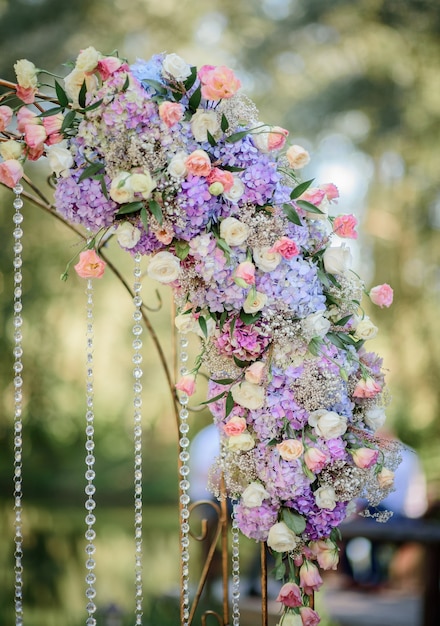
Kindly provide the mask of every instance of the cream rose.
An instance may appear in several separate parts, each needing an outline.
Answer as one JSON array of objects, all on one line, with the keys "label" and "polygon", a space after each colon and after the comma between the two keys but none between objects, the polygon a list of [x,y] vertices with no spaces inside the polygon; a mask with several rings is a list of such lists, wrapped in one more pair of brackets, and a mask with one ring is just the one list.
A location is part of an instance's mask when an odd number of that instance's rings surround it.
[{"label": "cream rose", "polygon": [[310,162],[310,156],[307,150],[302,147],[298,145],[291,145],[286,152],[286,156],[289,162],[289,166],[293,169],[301,169]]},{"label": "cream rose", "polygon": [[375,338],[378,332],[378,329],[373,323],[368,316],[366,316],[360,320],[356,326],[354,334],[354,338],[361,340],[369,340]]},{"label": "cream rose", "polygon": [[245,188],[244,184],[238,176],[234,175],[233,177],[234,181],[231,187],[228,191],[223,191],[223,197],[232,203],[236,204],[244,194]]},{"label": "cream rose", "polygon": [[241,499],[243,505],[250,508],[259,507],[265,499],[269,498],[270,494],[266,491],[262,484],[255,482],[251,482],[242,494]]},{"label": "cream rose", "polygon": [[278,266],[282,259],[282,257],[280,253],[274,251],[270,252],[271,249],[268,245],[263,247],[253,249],[253,257],[255,264],[261,271],[266,272],[270,272],[274,270]]},{"label": "cream rose", "polygon": [[0,143],[0,155],[4,160],[8,160],[13,159],[18,160],[22,156],[23,152],[23,145],[16,141],[12,140],[7,140],[7,141]]},{"label": "cream rose", "polygon": [[266,366],[263,361],[255,361],[246,369],[245,376],[245,380],[253,384],[258,384],[262,381],[264,372]]},{"label": "cream rose", "polygon": [[180,179],[185,177],[188,172],[186,165],[186,160],[189,156],[184,152],[177,152],[172,158],[169,164],[167,170],[171,177]]},{"label": "cream rose", "polygon": [[134,200],[134,194],[133,190],[129,184],[130,173],[128,172],[121,171],[112,180],[109,192],[110,197],[116,202],[120,204],[130,202]]},{"label": "cream rose", "polygon": [[155,181],[151,176],[148,170],[144,170],[140,173],[133,173],[127,181],[128,185],[134,193],[139,193],[145,200],[151,196],[151,192],[155,189],[156,185]]},{"label": "cream rose", "polygon": [[213,136],[217,133],[220,128],[217,115],[213,110],[198,109],[191,119],[190,125],[194,138],[199,142],[204,142],[208,141],[208,131]]},{"label": "cream rose", "polygon": [[232,386],[230,390],[233,398],[236,403],[251,410],[255,410],[263,407],[265,399],[265,391],[263,387],[246,381],[243,381]]},{"label": "cream rose", "polygon": [[326,249],[323,255],[323,261],[326,272],[333,274],[343,274],[351,268],[352,260],[351,250],[343,244],[340,246],[331,246]]},{"label": "cream rose", "polygon": [[228,438],[228,442],[227,444],[229,449],[236,452],[243,451],[248,451],[255,447],[255,442],[252,436],[248,431],[244,431],[244,432],[238,435],[234,435]]},{"label": "cream rose", "polygon": [[14,68],[17,79],[18,84],[22,87],[26,89],[33,89],[37,88],[38,84],[38,71],[33,63],[26,59],[21,59],[14,64]]},{"label": "cream rose", "polygon": [[191,72],[191,66],[186,62],[178,55],[174,53],[165,56],[162,66],[163,71],[179,81],[184,81],[190,76]]},{"label": "cream rose", "polygon": [[161,251],[154,256],[150,261],[147,272],[149,277],[162,283],[167,284],[172,282],[178,278],[180,274],[180,260],[170,252],[166,251]]},{"label": "cream rose", "polygon": [[67,95],[77,107],[78,103],[78,99],[81,88],[85,80],[87,92],[92,93],[97,89],[98,83],[97,79],[95,75],[86,74],[82,71],[76,68],[74,68],[64,79],[64,87]]},{"label": "cream rose", "polygon": [[296,439],[288,439],[283,441],[276,446],[279,453],[282,459],[288,461],[292,461],[298,459],[302,455],[304,451],[304,447],[301,441]]},{"label": "cream rose", "polygon": [[322,312],[317,312],[308,316],[302,320],[302,327],[304,335],[309,338],[318,337],[324,337],[327,333],[331,325],[328,319],[324,316]]},{"label": "cream rose", "polygon": [[250,290],[243,304],[243,309],[245,313],[250,314],[254,314],[258,312],[263,309],[267,302],[267,296],[265,293],[256,291]]},{"label": "cream rose", "polygon": [[317,489],[314,493],[316,503],[320,508],[324,509],[333,510],[336,506],[336,496],[334,488],[329,485],[325,485]]},{"label": "cream rose", "polygon": [[300,540],[298,536],[283,522],[278,522],[270,528],[267,540],[267,545],[277,552],[285,552],[294,550]]},{"label": "cream rose", "polygon": [[71,152],[66,147],[67,144],[64,140],[63,142],[47,147],[46,152],[50,168],[57,176],[66,177],[68,176],[70,168],[73,166],[74,162]]},{"label": "cream rose", "polygon": [[375,431],[382,427],[386,420],[386,415],[384,409],[381,407],[372,407],[367,410],[364,415],[364,421],[366,425],[374,431]]},{"label": "cream rose", "polygon": [[116,235],[118,243],[124,248],[130,249],[134,248],[139,241],[141,236],[141,232],[139,228],[136,227],[129,222],[124,222],[119,225],[116,231]]},{"label": "cream rose", "polygon": [[222,221],[220,225],[220,236],[225,240],[228,245],[233,246],[239,246],[245,242],[249,234],[249,227],[235,218],[232,217],[228,217]]},{"label": "cream rose", "polygon": [[191,312],[186,314],[180,314],[176,316],[174,322],[177,329],[180,333],[185,334],[195,331],[195,321]]},{"label": "cream rose", "polygon": [[389,489],[393,486],[394,482],[394,476],[395,476],[393,471],[385,467],[383,467],[381,471],[377,475],[377,479],[380,489]]},{"label": "cream rose", "polygon": [[75,68],[80,71],[85,73],[87,72],[91,72],[97,68],[98,63],[102,56],[92,45],[80,52],[76,60]]},{"label": "cream rose", "polygon": [[313,427],[317,435],[327,440],[340,436],[346,432],[347,428],[347,418],[333,411],[328,411],[325,409],[320,409],[310,413],[308,420],[309,425]]}]

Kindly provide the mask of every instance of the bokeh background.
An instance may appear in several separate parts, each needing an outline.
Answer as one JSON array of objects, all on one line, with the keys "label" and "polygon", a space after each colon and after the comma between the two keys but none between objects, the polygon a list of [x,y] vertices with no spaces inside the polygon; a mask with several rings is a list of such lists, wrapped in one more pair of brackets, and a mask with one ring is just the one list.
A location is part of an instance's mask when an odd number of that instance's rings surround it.
[{"label": "bokeh background", "polygon": [[[361,235],[354,249],[358,269],[368,286],[388,281],[394,288],[395,301],[390,310],[368,310],[381,332],[370,346],[383,354],[392,401],[388,411],[389,423],[395,434],[419,453],[426,474],[431,504],[440,497],[440,185],[440,13],[437,0],[68,0],[0,0],[0,77],[14,81],[13,64],[20,57],[61,75],[69,71],[62,65],[90,44],[106,54],[116,50],[130,61],[164,51],[176,52],[193,64],[224,64],[233,68],[242,80],[243,90],[257,103],[262,121],[289,128],[291,141],[306,146],[313,158],[303,176],[339,185],[342,209],[358,215]],[[25,385],[24,493],[27,513],[25,550],[27,625],[82,624],[83,598],[83,530],[84,310],[84,284],[74,275],[64,284],[58,279],[69,259],[76,253],[78,243],[72,233],[34,206],[26,206],[24,227]],[[110,274],[97,285],[96,380],[98,523],[98,573],[101,609],[115,603],[128,616],[132,603],[132,470],[130,325],[132,305],[119,282]],[[154,597],[178,585],[176,431],[170,398],[152,341],[145,339],[145,495],[147,503],[145,550],[147,595]],[[12,200],[10,192],[0,188],[0,611],[0,624],[12,624],[12,301]],[[170,299],[165,289],[161,311],[150,315],[168,358],[172,361]],[[126,276],[130,276],[130,261],[116,249],[108,251]],[[197,413],[192,422],[193,433],[209,422],[209,414]],[[149,303],[155,308],[158,296],[146,282]],[[45,185],[41,165],[35,164],[31,173]]]}]

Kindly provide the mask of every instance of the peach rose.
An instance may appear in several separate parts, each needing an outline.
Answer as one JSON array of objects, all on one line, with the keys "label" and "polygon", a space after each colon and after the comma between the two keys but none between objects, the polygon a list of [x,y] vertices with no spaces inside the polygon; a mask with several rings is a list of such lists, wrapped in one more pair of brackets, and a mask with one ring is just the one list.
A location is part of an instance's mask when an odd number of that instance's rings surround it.
[{"label": "peach rose", "polygon": [[304,447],[301,441],[296,439],[287,439],[276,445],[276,447],[282,459],[288,461],[292,461],[297,459],[301,456],[304,451]]},{"label": "peach rose", "polygon": [[233,416],[223,427],[224,433],[229,437],[241,434],[246,430],[246,421],[244,418],[237,416]]},{"label": "peach rose", "polygon": [[381,471],[377,475],[377,479],[380,489],[388,489],[392,487],[394,483],[394,476],[395,476],[393,471],[385,467],[383,467]]},{"label": "peach rose", "polygon": [[255,361],[246,369],[245,380],[249,382],[254,384],[258,384],[262,381],[265,368],[265,363],[261,361]]},{"label": "peach rose", "polygon": [[310,156],[307,150],[302,147],[298,145],[292,145],[287,149],[286,154],[289,164],[292,169],[300,169],[307,165],[310,161]]},{"label": "peach rose", "polygon": [[322,451],[317,448],[313,447],[309,447],[304,454],[304,461],[309,470],[316,473],[322,470],[325,465],[327,461],[327,457]]},{"label": "peach rose", "polygon": [[175,388],[185,394],[189,396],[193,395],[196,387],[195,382],[195,378],[193,374],[189,374],[181,377],[178,383],[176,383]]},{"label": "peach rose", "polygon": [[23,176],[23,168],[19,161],[14,159],[10,159],[0,163],[0,182],[7,186],[11,188],[15,187],[15,186]]},{"label": "peach rose", "polygon": [[11,108],[9,106],[3,105],[1,106],[0,107],[0,132],[4,131],[6,129],[10,122],[13,116],[13,112]]},{"label": "peach rose", "polygon": [[353,393],[353,397],[360,398],[371,398],[377,395],[381,390],[381,386],[371,377],[367,377],[359,380],[355,388]]},{"label": "peach rose", "polygon": [[35,124],[30,124],[25,126],[24,139],[28,147],[32,149],[37,149],[41,147],[47,138],[47,134],[45,129],[43,125]]},{"label": "peach rose", "polygon": [[74,267],[75,270],[81,278],[100,278],[103,276],[106,265],[106,263],[99,257],[94,249],[91,249],[80,252],[79,262]]},{"label": "peach rose", "polygon": [[348,238],[357,239],[358,235],[355,229],[358,223],[357,219],[353,214],[349,214],[337,216],[334,220],[333,225],[333,232],[337,235],[342,238]]},{"label": "peach rose", "polygon": [[212,168],[210,159],[208,154],[204,150],[198,149],[194,151],[186,158],[185,163],[188,172],[196,176],[207,177],[211,171]]},{"label": "peach rose", "polygon": [[229,192],[231,189],[235,181],[232,173],[225,170],[221,170],[220,168],[215,167],[210,171],[208,178],[208,183],[212,184],[213,183],[219,183],[223,186],[223,191]]},{"label": "peach rose", "polygon": [[203,98],[216,101],[225,98],[231,98],[237,91],[241,87],[241,83],[232,70],[225,66],[219,66],[203,65],[198,72],[198,76],[201,82],[202,86],[201,90]]},{"label": "peach rose", "polygon": [[160,104],[158,109],[160,117],[169,129],[182,119],[184,111],[183,107],[180,103],[174,102],[165,101]]},{"label": "peach rose", "polygon": [[362,448],[357,448],[350,451],[354,462],[356,466],[362,469],[367,469],[373,466],[377,461],[379,454],[378,450],[366,447]]},{"label": "peach rose", "polygon": [[309,547],[311,551],[316,558],[320,567],[324,570],[330,570],[328,569],[336,570],[339,559],[339,548],[334,542],[329,539],[319,540],[310,542]]}]

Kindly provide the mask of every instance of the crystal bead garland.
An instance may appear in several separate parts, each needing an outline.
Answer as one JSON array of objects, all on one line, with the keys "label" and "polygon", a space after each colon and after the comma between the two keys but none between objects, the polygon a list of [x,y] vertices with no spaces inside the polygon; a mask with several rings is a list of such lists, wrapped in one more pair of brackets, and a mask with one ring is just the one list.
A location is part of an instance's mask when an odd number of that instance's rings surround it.
[{"label": "crystal bead garland", "polygon": [[240,612],[239,608],[240,590],[240,568],[239,537],[240,533],[235,514],[235,506],[232,515],[232,626],[239,626],[240,622]]},{"label": "crystal bead garland", "polygon": [[[179,459],[180,487],[180,535],[181,575],[181,626],[188,626],[190,614],[189,566],[189,535],[190,529],[189,522],[190,512],[188,507],[190,500],[188,493],[190,485],[188,478],[190,471],[189,464],[189,447],[190,441],[188,437],[189,427],[187,420],[189,416],[188,406],[189,398],[186,393],[181,392],[179,396],[180,408],[179,414],[180,422],[179,426],[180,436],[179,442],[180,450]],[[185,335],[180,335],[180,375],[184,377],[188,372],[186,364],[189,359],[187,349],[189,342]]]},{"label": "crystal bead garland", "polygon": [[94,339],[93,286],[92,280],[88,279],[86,288],[87,304],[86,314],[87,318],[86,343],[87,347],[86,352],[87,373],[86,378],[86,440],[85,444],[86,454],[85,462],[87,467],[85,475],[87,482],[85,489],[87,497],[85,508],[87,512],[85,519],[87,527],[85,534],[87,542],[85,550],[87,555],[86,564],[87,575],[85,579],[87,584],[85,595],[87,599],[86,609],[88,616],[86,620],[86,626],[96,626],[96,619],[94,615],[96,611],[95,599],[96,595],[95,585],[96,581],[95,568],[96,563],[94,558],[95,550],[94,540],[96,536],[94,526],[96,519],[94,513],[96,504],[94,499],[95,489],[94,481],[95,477],[94,464],[95,464],[94,447],[94,383],[93,360]]},{"label": "crystal bead garland", "polygon": [[135,537],[135,625],[140,626],[142,622],[143,610],[143,587],[142,564],[143,549],[142,540],[143,509],[142,490],[142,415],[141,411],[142,401],[142,385],[141,381],[143,373],[141,366],[142,360],[141,350],[143,345],[141,337],[143,329],[141,324],[142,318],[142,299],[140,295],[142,285],[140,281],[141,275],[141,256],[138,252],[134,257],[134,267],[133,302],[135,309],[133,315],[134,324],[132,329],[133,337],[133,396],[134,418],[134,495],[135,517],[134,525]]},{"label": "crystal bead garland", "polygon": [[22,274],[21,270],[22,264],[22,245],[21,240],[23,233],[21,226],[23,219],[21,211],[23,201],[20,196],[23,190],[22,185],[18,184],[13,189],[15,196],[13,203],[15,210],[13,220],[15,227],[13,232],[14,240],[14,315],[13,319],[14,331],[14,390],[14,507],[15,519],[14,523],[15,535],[15,548],[14,552],[15,564],[14,568],[15,580],[14,592],[15,614],[15,626],[23,626],[23,567],[22,563],[23,553],[22,513],[22,416],[23,394],[22,390],[23,382],[22,373],[23,369],[22,358],[23,351],[22,344]]}]

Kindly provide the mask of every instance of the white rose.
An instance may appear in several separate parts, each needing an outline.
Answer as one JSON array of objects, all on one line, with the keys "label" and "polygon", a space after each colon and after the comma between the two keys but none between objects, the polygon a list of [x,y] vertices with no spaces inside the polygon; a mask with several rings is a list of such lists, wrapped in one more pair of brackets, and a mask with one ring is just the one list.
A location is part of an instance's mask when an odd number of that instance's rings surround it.
[{"label": "white rose", "polygon": [[267,302],[267,295],[264,293],[252,290],[250,290],[243,304],[243,309],[245,313],[250,314],[254,314],[258,312],[263,309]]},{"label": "white rose", "polygon": [[191,72],[191,66],[182,59],[179,55],[173,53],[165,56],[162,67],[164,72],[170,75],[179,81],[184,81],[190,76]]},{"label": "white rose", "polygon": [[109,192],[110,197],[116,202],[120,204],[130,202],[134,200],[134,193],[131,187],[128,182],[130,177],[130,173],[128,172],[120,171],[115,177],[112,181]]},{"label": "white rose", "polygon": [[324,267],[326,271],[331,274],[343,274],[350,269],[352,262],[352,257],[350,249],[343,244],[340,246],[332,246],[327,248],[324,253],[323,258]]},{"label": "white rose", "polygon": [[2,158],[6,161],[11,159],[18,160],[21,156],[23,152],[23,145],[16,141],[12,140],[7,140],[7,141],[0,143],[0,154]]},{"label": "white rose", "polygon": [[97,89],[98,83],[96,76],[92,74],[86,74],[82,71],[75,68],[64,78],[64,86],[66,94],[76,106],[78,103],[78,99],[81,88],[84,82],[86,83],[86,89],[88,93],[92,93]]},{"label": "white rose", "polygon": [[[215,321],[211,318],[206,319],[205,317],[206,325],[206,332],[208,339],[214,333],[216,326]],[[205,334],[204,334],[198,321],[195,321],[195,325],[193,330],[197,335],[203,339],[206,339]]]},{"label": "white rose", "polygon": [[124,222],[119,225],[116,231],[117,240],[120,246],[124,248],[131,249],[136,246],[140,239],[141,235],[140,229],[136,227],[129,222]]},{"label": "white rose", "polygon": [[234,181],[232,187],[227,191],[223,191],[223,197],[229,201],[235,204],[240,200],[244,193],[245,189],[244,183],[242,181],[238,176],[234,175]]},{"label": "white rose", "polygon": [[228,245],[233,246],[239,246],[245,242],[249,234],[249,227],[235,218],[231,217],[228,217],[222,221],[220,225],[220,236],[225,240]]},{"label": "white rose", "polygon": [[198,109],[191,119],[190,125],[194,138],[199,142],[204,142],[208,141],[208,131],[213,136],[216,134],[220,127],[218,121],[217,114],[212,110]]},{"label": "white rose", "polygon": [[267,125],[260,125],[257,129],[252,135],[252,139],[254,144],[261,152],[265,153],[269,153],[269,135],[271,131],[271,127]]},{"label": "white rose", "polygon": [[383,426],[386,420],[386,416],[385,412],[382,407],[374,407],[367,410],[364,415],[364,420],[365,424],[375,432],[377,430]]},{"label": "white rose", "polygon": [[316,337],[324,337],[327,333],[331,325],[328,319],[324,316],[322,312],[317,312],[308,316],[302,320],[302,327],[304,335],[311,338]]},{"label": "white rose", "polygon": [[180,260],[168,251],[161,251],[154,256],[150,261],[147,272],[150,277],[151,278],[165,284],[170,283],[177,279],[180,273]]},{"label": "white rose", "polygon": [[286,156],[288,160],[289,164],[292,169],[301,169],[310,162],[310,156],[307,150],[302,147],[298,145],[291,145],[286,152]]},{"label": "white rose", "polygon": [[233,398],[236,403],[248,409],[255,410],[263,407],[265,399],[265,393],[264,388],[255,384],[244,381],[232,386],[230,390]]},{"label": "white rose", "polygon": [[328,485],[318,488],[314,493],[315,501],[318,506],[323,509],[333,510],[336,506],[336,496],[334,488]]},{"label": "white rose", "polygon": [[287,552],[295,549],[299,541],[299,537],[283,522],[278,522],[270,528],[267,540],[267,545],[277,552]]},{"label": "white rose", "polygon": [[271,247],[267,246],[262,247],[253,249],[253,257],[255,264],[261,271],[266,272],[270,272],[274,270],[278,266],[282,259],[282,255],[277,252],[270,252]]},{"label": "white rose", "polygon": [[356,339],[365,340],[373,339],[378,334],[378,329],[373,323],[367,315],[363,319],[358,322],[355,329],[354,336]]},{"label": "white rose", "polygon": [[186,165],[186,160],[188,156],[185,152],[177,152],[172,158],[168,166],[167,170],[171,177],[178,178],[183,178],[187,175],[188,171]]},{"label": "white rose", "polygon": [[74,162],[71,152],[66,147],[67,143],[65,141],[55,144],[46,148],[46,152],[50,168],[58,176],[67,177],[69,173],[69,169],[73,166]]},{"label": "white rose", "polygon": [[21,59],[14,64],[14,68],[17,79],[17,82],[21,88],[22,87],[26,89],[31,88],[35,89],[38,85],[37,70],[34,64],[26,59]]},{"label": "white rose", "polygon": [[270,495],[263,486],[262,484],[255,482],[251,482],[242,494],[241,499],[242,503],[247,507],[252,508],[261,506],[263,500],[267,499]]},{"label": "white rose", "polygon": [[255,442],[252,436],[249,432],[245,431],[243,433],[229,437],[228,442],[228,448],[233,451],[239,452],[240,451],[248,451],[255,447]]},{"label": "white rose", "polygon": [[191,313],[185,314],[180,314],[176,316],[174,321],[177,329],[180,333],[184,334],[195,331],[195,321]]},{"label": "white rose", "polygon": [[75,68],[80,71],[85,73],[87,72],[91,72],[96,69],[98,63],[102,56],[94,47],[90,46],[80,52],[76,60]]},{"label": "white rose", "polygon": [[320,409],[310,413],[307,423],[313,427],[317,435],[327,440],[340,436],[346,432],[347,428],[347,418],[333,411],[328,411],[325,409]]},{"label": "white rose", "polygon": [[145,170],[141,173],[136,173],[132,174],[127,182],[129,186],[133,192],[141,194],[144,199],[149,198],[156,185],[155,181],[152,178],[148,170]]}]

